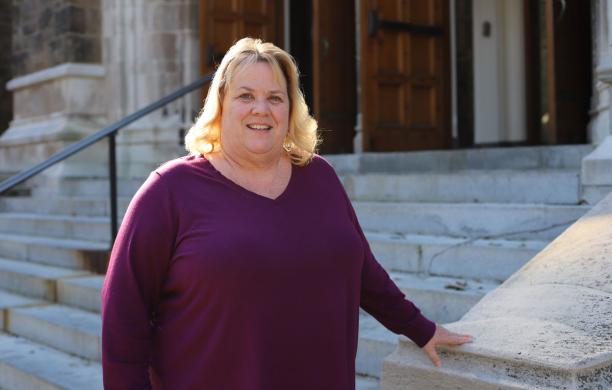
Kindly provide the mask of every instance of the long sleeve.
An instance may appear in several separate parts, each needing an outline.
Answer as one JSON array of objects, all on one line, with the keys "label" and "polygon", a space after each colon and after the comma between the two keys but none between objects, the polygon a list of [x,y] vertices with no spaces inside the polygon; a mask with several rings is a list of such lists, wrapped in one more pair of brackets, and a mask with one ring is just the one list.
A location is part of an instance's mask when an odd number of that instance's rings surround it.
[{"label": "long sleeve", "polygon": [[395,333],[405,335],[413,341],[420,347],[424,346],[432,337],[436,327],[435,323],[426,318],[414,304],[405,298],[405,296],[391,279],[388,274],[375,258],[358,221],[357,217],[348,197],[346,196],[349,211],[352,220],[362,240],[364,248],[364,260],[361,277],[360,306],[387,328]]},{"label": "long sleeve", "polygon": [[112,250],[109,266],[102,291],[102,353],[103,373],[105,389],[147,389],[151,387],[148,370],[152,346],[154,312],[159,301],[165,273],[172,256],[177,227],[177,219],[173,212],[173,203],[168,189],[161,176],[154,171],[133,198],[127,211]]}]

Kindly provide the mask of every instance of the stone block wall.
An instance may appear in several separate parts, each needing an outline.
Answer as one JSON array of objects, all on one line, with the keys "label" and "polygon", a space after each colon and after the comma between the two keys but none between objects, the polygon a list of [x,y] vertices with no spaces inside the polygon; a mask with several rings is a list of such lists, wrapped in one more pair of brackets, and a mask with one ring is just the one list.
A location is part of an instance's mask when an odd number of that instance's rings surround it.
[{"label": "stone block wall", "polygon": [[12,7],[13,28],[12,49],[12,60],[13,78],[67,62],[90,63],[101,63],[101,25],[100,0],[13,0]]},{"label": "stone block wall", "polygon": [[[8,128],[12,113],[12,101],[10,92],[6,88],[6,83],[12,78],[11,61],[11,51],[4,49],[0,51],[0,135]],[[10,48],[12,38],[12,20],[11,3],[7,1],[0,1],[0,48]]]}]

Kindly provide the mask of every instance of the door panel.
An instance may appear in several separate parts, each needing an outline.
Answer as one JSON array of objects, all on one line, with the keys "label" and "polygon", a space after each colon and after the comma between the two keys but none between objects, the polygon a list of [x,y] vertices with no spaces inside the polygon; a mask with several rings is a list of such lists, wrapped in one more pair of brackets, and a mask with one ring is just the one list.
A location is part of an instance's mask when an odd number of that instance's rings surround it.
[{"label": "door panel", "polygon": [[313,0],[313,18],[312,22],[313,34],[312,51],[313,65],[313,114],[318,121],[320,132],[323,142],[320,149],[324,153],[347,153],[352,152],[356,114],[356,73],[355,50],[355,0],[339,0],[335,1],[321,0]]},{"label": "door panel", "polygon": [[282,0],[236,0],[232,1],[222,0],[200,0],[200,33],[201,73],[206,74],[214,70],[230,46],[240,38],[248,36],[272,42],[282,48],[283,40],[283,19]]},{"label": "door panel", "polygon": [[[546,49],[547,83],[548,122],[544,130],[543,139],[544,143],[555,144],[580,143],[586,142],[587,127],[589,120],[589,115],[592,79],[591,46],[591,12],[590,1],[578,0],[570,0],[563,2],[556,0],[546,0]],[[582,60],[570,60],[578,58]]]},{"label": "door panel", "polygon": [[363,0],[361,4],[361,30],[360,34],[361,50],[361,110],[363,117],[363,134],[364,150],[379,151],[390,151],[446,148],[450,146],[451,135],[450,120],[450,84],[449,17],[448,0],[405,1],[397,0]]}]

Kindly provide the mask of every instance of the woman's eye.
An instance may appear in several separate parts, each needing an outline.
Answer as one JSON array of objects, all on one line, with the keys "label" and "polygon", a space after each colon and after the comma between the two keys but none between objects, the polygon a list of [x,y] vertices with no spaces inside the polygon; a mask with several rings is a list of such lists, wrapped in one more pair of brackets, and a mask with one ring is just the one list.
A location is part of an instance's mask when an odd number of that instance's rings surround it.
[{"label": "woman's eye", "polygon": [[249,93],[244,93],[240,95],[239,94],[239,98],[243,100],[250,100],[252,97],[253,96]]},{"label": "woman's eye", "polygon": [[283,101],[282,97],[275,95],[274,95],[269,98],[272,102],[277,103],[282,103]]}]

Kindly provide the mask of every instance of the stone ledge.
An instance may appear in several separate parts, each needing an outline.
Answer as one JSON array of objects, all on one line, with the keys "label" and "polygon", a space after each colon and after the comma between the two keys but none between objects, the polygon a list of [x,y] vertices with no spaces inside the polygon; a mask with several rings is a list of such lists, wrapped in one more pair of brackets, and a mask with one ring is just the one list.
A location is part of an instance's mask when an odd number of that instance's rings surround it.
[{"label": "stone ledge", "polygon": [[94,117],[76,116],[68,117],[60,113],[56,113],[51,115],[39,118],[36,120],[15,120],[11,122],[11,125],[0,138],[0,147],[6,146],[25,145],[40,143],[62,141],[75,142],[92,133],[92,131],[102,128],[104,117]]},{"label": "stone ledge", "polygon": [[534,365],[526,360],[504,359],[468,351],[468,346],[460,349],[440,348],[440,354],[444,365],[439,369],[435,368],[417,346],[407,339],[402,338],[396,351],[383,361],[383,379],[381,385],[381,390],[394,390],[399,389],[414,390],[427,389],[446,390],[451,389],[490,390],[541,389],[554,390],[561,389],[608,388],[609,384],[610,367],[596,365],[582,369],[569,370],[543,365]]},{"label": "stone ledge", "polygon": [[68,77],[95,78],[101,78],[105,76],[106,72],[104,66],[91,64],[69,63],[59,65],[38,71],[12,79],[6,84],[6,88],[11,91],[27,87],[59,78]]},{"label": "stone ledge", "polygon": [[596,149],[582,160],[582,185],[612,185],[612,136],[608,136],[604,140]]},{"label": "stone ledge", "polygon": [[610,194],[497,289],[485,297],[459,321],[447,326],[454,331],[471,334],[475,337],[473,343],[458,347],[441,348],[443,365],[440,369],[434,367],[420,350],[407,340],[403,340],[395,352],[383,362],[382,389],[448,389],[467,388],[476,390],[503,389],[572,389],[612,387],[612,256],[612,194]]}]

